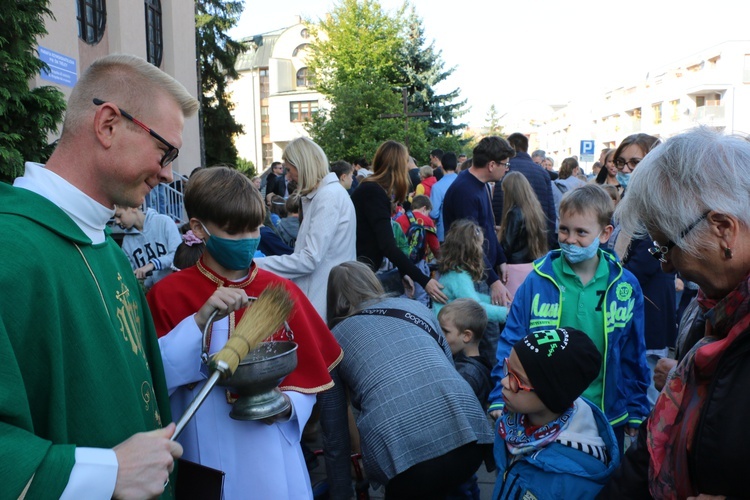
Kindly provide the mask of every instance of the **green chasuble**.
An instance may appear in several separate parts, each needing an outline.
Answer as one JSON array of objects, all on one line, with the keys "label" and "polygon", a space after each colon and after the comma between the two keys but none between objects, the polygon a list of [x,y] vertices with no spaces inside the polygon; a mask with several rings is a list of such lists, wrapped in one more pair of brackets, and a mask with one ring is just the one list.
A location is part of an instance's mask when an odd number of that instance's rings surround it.
[{"label": "green chasuble", "polygon": [[[151,317],[141,289],[123,252],[109,235],[103,244],[94,245],[65,213],[46,199],[32,192],[0,183],[0,380],[0,498],[17,498],[33,476],[26,498],[58,498],[67,484],[74,462],[75,446],[111,448],[139,432],[157,429],[172,421],[159,349]],[[171,489],[164,495],[171,497]]]}]

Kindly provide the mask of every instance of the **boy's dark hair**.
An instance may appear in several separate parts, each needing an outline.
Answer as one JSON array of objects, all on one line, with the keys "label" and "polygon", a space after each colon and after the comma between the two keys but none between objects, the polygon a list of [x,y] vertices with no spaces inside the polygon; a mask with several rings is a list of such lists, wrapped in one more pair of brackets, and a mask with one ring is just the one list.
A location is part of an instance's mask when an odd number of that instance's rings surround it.
[{"label": "boy's dark hair", "polygon": [[575,214],[583,214],[590,211],[594,213],[600,226],[605,227],[611,223],[612,216],[614,209],[614,204],[609,194],[599,185],[595,183],[590,183],[570,191],[564,195],[560,204],[559,211],[560,215],[568,213]]},{"label": "boy's dark hair", "polygon": [[443,169],[446,171],[455,171],[457,167],[457,158],[455,154],[456,153],[448,152],[443,155],[441,162]]},{"label": "boy's dark hair", "polygon": [[354,161],[353,160],[353,165],[357,165],[363,168],[367,168],[369,167],[369,163],[365,157],[361,157]]},{"label": "boy's dark hair", "polygon": [[472,161],[475,168],[485,168],[490,161],[502,162],[515,156],[515,150],[503,139],[498,136],[489,136],[483,138],[474,149]]},{"label": "boy's dark hair", "polygon": [[208,220],[229,232],[253,231],[259,227],[265,218],[265,208],[261,195],[250,179],[238,171],[227,167],[210,167],[193,173],[186,187],[184,198],[185,207],[189,218],[195,218],[204,223]]},{"label": "boy's dark hair", "polygon": [[271,212],[277,215],[281,218],[285,218],[287,216],[286,201],[282,196],[274,195],[271,200],[271,209],[270,207]]},{"label": "boy's dark hair", "polygon": [[417,195],[412,199],[411,204],[411,211],[423,208],[427,208],[427,210],[432,210],[432,204],[430,198],[425,195]]},{"label": "boy's dark hair", "polygon": [[349,163],[343,160],[339,160],[330,164],[330,171],[336,174],[337,178],[341,178],[341,176],[349,173],[354,170],[353,166]]},{"label": "boy's dark hair", "polygon": [[436,148],[437,149],[433,149],[430,153],[430,155],[435,157],[442,161],[442,158],[444,153],[442,149]]},{"label": "boy's dark hair", "polygon": [[438,314],[438,320],[444,317],[444,321],[452,321],[460,333],[466,330],[471,331],[473,335],[472,342],[478,344],[481,340],[488,323],[488,318],[485,310],[477,301],[467,298],[459,298],[443,306]]},{"label": "boy's dark hair", "polygon": [[529,143],[528,137],[521,133],[517,132],[511,134],[507,139],[508,143],[512,146],[515,151],[520,152],[527,152]]},{"label": "boy's dark hair", "polygon": [[286,210],[288,214],[298,214],[300,207],[300,197],[296,193],[292,193],[287,199],[285,205]]}]

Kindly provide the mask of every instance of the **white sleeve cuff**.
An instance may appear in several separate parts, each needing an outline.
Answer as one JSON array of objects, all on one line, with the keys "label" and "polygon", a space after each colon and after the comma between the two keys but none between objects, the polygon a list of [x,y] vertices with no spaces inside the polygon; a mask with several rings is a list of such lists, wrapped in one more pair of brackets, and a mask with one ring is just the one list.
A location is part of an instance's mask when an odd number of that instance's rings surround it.
[{"label": "white sleeve cuff", "polygon": [[60,498],[62,500],[74,500],[85,498],[94,500],[99,499],[107,500],[112,498],[114,491],[117,477],[118,465],[116,455],[113,449],[108,449],[77,447],[75,451],[75,462],[67,485]]}]

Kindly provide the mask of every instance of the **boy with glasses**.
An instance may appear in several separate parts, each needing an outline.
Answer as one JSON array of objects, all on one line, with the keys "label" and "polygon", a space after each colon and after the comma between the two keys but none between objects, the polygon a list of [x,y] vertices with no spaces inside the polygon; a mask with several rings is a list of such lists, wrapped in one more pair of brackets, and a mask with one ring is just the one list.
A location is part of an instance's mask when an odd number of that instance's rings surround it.
[{"label": "boy with glasses", "polygon": [[495,387],[490,396],[490,412],[496,417],[503,406],[502,360],[509,357],[513,345],[528,333],[568,325],[586,332],[599,351],[603,360],[599,372],[582,394],[603,411],[614,429],[619,448],[623,449],[625,431],[632,437],[650,410],[646,396],[650,377],[645,355],[643,294],[636,278],[620,264],[616,257],[600,249],[599,245],[607,241],[612,231],[611,220],[614,205],[609,196],[598,184],[588,184],[565,194],[560,205],[559,241],[561,249],[552,251],[533,263],[533,270],[517,291],[497,348],[497,363],[492,374]]},{"label": "boy with glasses", "polygon": [[502,395],[505,405],[498,420],[494,449],[495,460],[499,470],[493,498],[594,498],[620,462],[613,432],[604,415],[598,407],[579,396],[597,376],[602,362],[601,353],[587,335],[579,330],[567,327],[533,333],[516,342],[503,362]]}]

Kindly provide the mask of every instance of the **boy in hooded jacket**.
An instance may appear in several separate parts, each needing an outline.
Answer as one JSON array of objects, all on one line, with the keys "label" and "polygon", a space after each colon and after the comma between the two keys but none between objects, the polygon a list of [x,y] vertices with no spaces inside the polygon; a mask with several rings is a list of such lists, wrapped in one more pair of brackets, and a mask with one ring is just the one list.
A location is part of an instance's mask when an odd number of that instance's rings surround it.
[{"label": "boy in hooded jacket", "polygon": [[623,449],[625,432],[633,436],[650,411],[646,395],[650,378],[645,356],[643,296],[636,278],[621,266],[616,257],[599,249],[599,244],[606,242],[613,230],[610,224],[613,208],[612,200],[599,185],[589,184],[566,194],[560,205],[559,247],[533,263],[533,270],[517,291],[497,348],[497,363],[492,372],[494,387],[489,399],[489,411],[496,418],[503,406],[502,393],[502,360],[509,357],[512,345],[529,333],[568,325],[586,332],[602,356],[601,370],[582,394],[601,409],[614,429],[619,448]]},{"label": "boy in hooded jacket", "polygon": [[508,358],[503,360],[502,397],[505,403],[497,424],[494,453],[499,472],[493,495],[493,499],[522,498],[594,498],[619,463],[619,455],[613,432],[604,415],[595,405],[579,396],[596,377],[601,365],[601,353],[587,335],[579,330],[567,327],[533,333],[515,343]]}]

